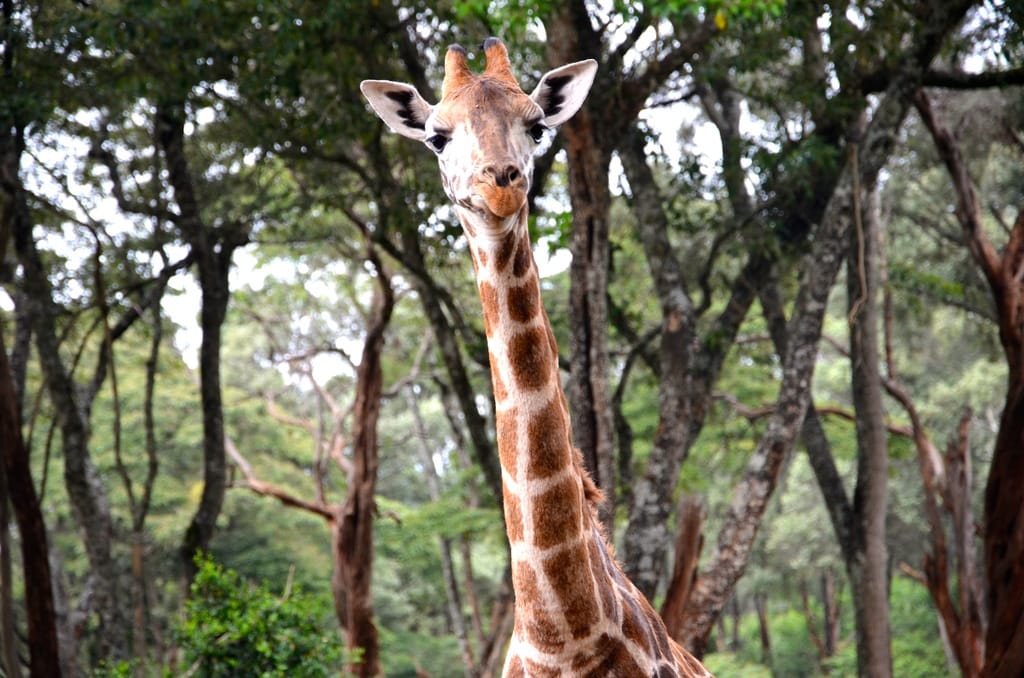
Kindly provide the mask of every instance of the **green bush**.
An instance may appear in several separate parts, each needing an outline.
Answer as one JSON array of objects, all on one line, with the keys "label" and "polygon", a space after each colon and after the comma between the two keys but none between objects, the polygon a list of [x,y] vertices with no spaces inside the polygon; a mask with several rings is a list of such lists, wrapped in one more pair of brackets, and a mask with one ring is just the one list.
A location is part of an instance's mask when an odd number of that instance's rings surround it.
[{"label": "green bush", "polygon": [[757,663],[749,663],[736,654],[727,652],[709,653],[703,660],[704,665],[715,675],[730,678],[772,678],[772,673],[769,668]]},{"label": "green bush", "polygon": [[244,675],[265,678],[288,676],[318,677],[338,675],[345,658],[338,635],[321,629],[324,609],[322,602],[301,593],[293,593],[285,598],[276,597],[263,585],[258,586],[247,583],[234,571],[220,566],[203,556],[197,559],[198,572],[191,588],[191,598],[186,602],[184,619],[176,631],[176,638],[183,651],[185,671],[197,678],[218,678]]}]

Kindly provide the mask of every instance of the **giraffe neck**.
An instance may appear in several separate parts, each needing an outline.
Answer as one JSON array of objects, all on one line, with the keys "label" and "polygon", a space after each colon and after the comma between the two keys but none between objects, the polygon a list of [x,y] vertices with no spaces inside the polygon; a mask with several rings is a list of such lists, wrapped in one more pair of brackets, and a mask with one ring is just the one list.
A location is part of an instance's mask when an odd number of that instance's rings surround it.
[{"label": "giraffe neck", "polygon": [[527,675],[617,675],[626,678],[646,678],[650,676],[709,676],[700,664],[668,638],[663,622],[614,561],[594,512],[600,494],[582,467],[582,459],[573,444],[567,403],[559,381],[557,344],[541,301],[539,277],[527,230],[527,208],[499,223],[486,223],[474,212],[457,206],[457,212],[468,239],[482,305],[496,404],[497,441],[502,473],[506,529],[510,541],[515,602],[515,624],[503,675],[509,678]]},{"label": "giraffe neck", "polygon": [[567,403],[559,380],[557,344],[541,300],[539,277],[527,230],[526,207],[497,229],[466,209],[458,213],[470,244],[487,337],[496,406],[497,442],[502,470],[506,528],[510,542],[516,603],[516,635],[535,647],[552,652],[594,633],[608,614],[609,603],[601,595],[609,561],[590,506],[596,490],[584,472],[573,444]]}]

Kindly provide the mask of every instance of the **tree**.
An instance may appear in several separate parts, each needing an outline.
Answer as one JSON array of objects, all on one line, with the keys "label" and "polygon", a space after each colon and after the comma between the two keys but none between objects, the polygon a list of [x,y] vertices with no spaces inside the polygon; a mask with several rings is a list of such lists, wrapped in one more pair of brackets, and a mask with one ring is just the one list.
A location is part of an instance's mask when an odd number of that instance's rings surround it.
[{"label": "tree", "polygon": [[[982,676],[1010,676],[1024,671],[1024,632],[1017,621],[1024,612],[1024,602],[1017,593],[1017,584],[1024,576],[1021,559],[1024,555],[1024,525],[1020,521],[1023,503],[1017,488],[1006,480],[1024,472],[1024,373],[1024,339],[1019,318],[1023,289],[1017,273],[1024,262],[1024,210],[1020,210],[1001,252],[997,251],[986,234],[981,217],[982,212],[973,183],[956,140],[934,113],[926,94],[920,93],[915,101],[919,113],[932,135],[939,153],[950,174],[957,196],[956,215],[972,258],[983,273],[992,293],[1008,374],[1006,397],[985,492],[984,544],[986,564],[986,603],[988,619]],[[985,614],[976,609],[960,609],[960,615]]]},{"label": "tree", "polygon": [[[949,32],[958,25],[971,3],[965,2],[954,5],[947,3],[934,11],[913,32],[916,43],[905,53],[860,139],[852,143],[839,180],[830,196],[812,246],[802,263],[801,284],[787,328],[782,381],[774,413],[741,481],[733,491],[733,498],[712,559],[693,590],[684,636],[690,646],[703,649],[715,617],[727,601],[730,590],[744,570],[759,522],[777,481],[782,464],[798,433],[810,401],[809,389],[827,298],[838,270],[858,201],[862,201],[864,188],[873,186],[882,167],[888,160],[914,91]],[[858,653],[860,673],[865,676],[875,665],[867,647]]]}]

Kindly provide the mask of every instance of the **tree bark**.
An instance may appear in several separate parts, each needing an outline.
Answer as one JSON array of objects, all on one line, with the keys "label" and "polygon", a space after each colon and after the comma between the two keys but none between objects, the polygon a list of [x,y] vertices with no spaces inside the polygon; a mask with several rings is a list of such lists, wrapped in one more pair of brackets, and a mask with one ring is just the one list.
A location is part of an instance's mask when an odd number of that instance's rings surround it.
[{"label": "tree bark", "polygon": [[886,528],[888,462],[887,433],[883,406],[878,339],[878,255],[880,224],[878,190],[869,190],[866,209],[862,211],[859,186],[853,192],[853,219],[855,227],[851,233],[847,270],[848,311],[852,389],[858,449],[857,480],[854,498],[857,553],[846,565],[850,570],[856,623],[859,675],[881,678],[892,675],[888,595],[889,585]]},{"label": "tree bark", "polygon": [[682,495],[677,508],[677,531],[675,543],[674,564],[667,591],[660,612],[670,637],[677,638],[689,595],[697,576],[697,570],[704,539],[703,530],[706,509],[702,500],[692,495]]},{"label": "tree bark", "polygon": [[647,464],[641,476],[633,483],[629,525],[624,537],[623,556],[627,575],[648,598],[653,598],[660,580],[668,544],[666,531],[676,479],[692,444],[702,429],[711,399],[714,385],[730,347],[760,288],[772,269],[770,259],[760,255],[751,255],[733,283],[731,296],[723,311],[709,327],[703,341],[696,336],[697,311],[690,297],[682,267],[668,237],[670,230],[662,199],[644,153],[645,137],[634,124],[618,151],[632,191],[631,207],[637,219],[640,237],[662,311],[659,352],[657,361],[659,424]]},{"label": "tree bark", "polygon": [[[0,448],[3,452],[2,477],[7,490],[2,499],[5,503],[9,498],[19,530],[24,577],[29,663],[29,675],[36,678],[58,677],[62,675],[49,562],[47,534],[32,475],[28,452],[22,440],[20,415],[16,407],[17,397],[14,390],[2,331],[0,331]],[[10,675],[20,675],[15,667]]]},{"label": "tree bark", "polygon": [[[4,121],[0,139],[0,185],[8,202],[3,227],[4,243],[11,236],[23,271],[25,295],[22,300],[35,337],[39,361],[62,435],[65,483],[77,523],[81,529],[95,595],[93,601],[102,629],[97,635],[97,649],[99,657],[115,660],[128,657],[127,623],[118,594],[118,574],[111,550],[113,525],[105,488],[93,464],[88,447],[88,402],[91,396],[79,397],[77,387],[62,361],[55,324],[58,312],[49,278],[34,240],[32,219],[20,177],[20,157],[24,147],[23,130]],[[26,449],[19,454],[15,440],[6,459],[11,499],[22,536],[23,557],[31,575],[25,579],[39,585],[33,592],[38,597],[30,601],[30,613],[38,608],[37,633],[50,635],[53,615],[52,589],[49,593],[49,578],[36,575],[50,569],[46,553],[46,531],[39,508]],[[7,417],[18,417],[11,373],[5,351],[3,381],[11,390]],[[56,651],[45,658],[37,647],[39,665],[59,671]],[[9,420],[15,428],[7,435],[20,437],[20,418]],[[48,647],[50,641],[41,637]]]},{"label": "tree bark", "polygon": [[[609,534],[613,533],[615,494],[614,428],[608,379],[607,306],[609,251],[608,239],[611,198],[608,186],[608,172],[611,150],[600,116],[607,116],[600,107],[608,103],[592,89],[588,102],[562,127],[568,159],[568,179],[572,216],[569,309],[569,343],[571,370],[567,388],[575,443],[582,453],[585,467],[604,494],[604,500],[599,507],[599,518]],[[548,23],[549,39],[548,43],[549,61],[564,64],[599,52],[599,38],[594,33],[583,2],[566,3],[556,10]]]},{"label": "tree bark", "polygon": [[766,606],[766,594],[759,592],[754,595],[754,603],[758,622],[761,653],[761,663],[766,666],[772,667],[772,658],[770,628],[768,622]]},{"label": "tree bark", "polygon": [[[802,261],[803,275],[789,326],[782,381],[775,410],[739,484],[735,489],[708,568],[694,588],[683,634],[684,644],[699,657],[705,651],[709,634],[734,585],[745,570],[756,534],[784,461],[801,426],[810,400],[810,388],[827,299],[842,261],[851,224],[853,185],[849,162],[831,196],[809,252]],[[873,187],[880,169],[888,159],[913,94],[923,74],[950,30],[960,22],[972,2],[961,0],[936,5],[916,32],[916,38],[877,106],[857,152],[858,186]]]},{"label": "tree bark", "polygon": [[380,675],[379,640],[372,607],[373,526],[378,460],[377,424],[380,412],[383,376],[381,360],[386,332],[394,306],[394,293],[384,268],[371,253],[376,267],[378,285],[374,292],[363,350],[357,372],[352,434],[353,470],[346,500],[339,511],[334,540],[338,571],[345,586],[347,599],[345,626],[349,648],[361,652],[359,663],[350,665],[349,670],[359,677]]},{"label": "tree bark", "polygon": [[[14,513],[20,535],[24,580],[30,677],[62,676],[46,529],[32,475],[29,454],[22,435],[23,365],[18,367],[19,377],[9,360],[4,340],[4,323],[0,320],[0,458],[0,495],[3,537],[2,643],[5,672],[11,676],[21,676],[12,593],[13,583],[9,533],[10,507]],[[0,188],[4,195],[0,213],[0,261],[5,260],[8,246],[14,236],[23,241],[32,229],[19,172],[20,158],[24,141],[20,129],[11,134],[5,122],[5,130],[0,135]],[[4,3],[5,20],[9,21],[9,5]]]},{"label": "tree bark", "polygon": [[823,625],[825,648],[825,657],[832,657],[837,653],[840,637],[840,609],[838,595],[836,589],[836,578],[833,570],[829,569],[821,575],[821,594],[823,609]]},{"label": "tree bark", "polygon": [[[693,30],[675,44],[670,51],[641,70],[623,77],[622,56],[641,34],[636,28],[599,67],[595,82],[583,108],[563,126],[569,173],[569,192],[572,214],[569,322],[570,378],[568,390],[576,446],[582,451],[585,466],[606,496],[598,515],[610,534],[614,532],[615,480],[614,419],[608,378],[607,325],[609,314],[607,299],[609,256],[608,234],[611,198],[608,186],[608,170],[612,153],[649,96],[666,79],[690,60],[717,32],[711,19],[688,26]],[[546,19],[548,58],[553,67],[602,54],[601,35],[593,28],[587,5],[580,0],[557,5]],[[667,546],[667,539],[660,538],[657,549],[663,555]]]},{"label": "tree bark", "polygon": [[200,397],[203,419],[203,488],[199,504],[185,532],[180,552],[186,584],[190,583],[196,574],[194,559],[197,553],[208,548],[223,502],[226,484],[225,437],[220,368],[221,332],[230,298],[229,275],[234,250],[248,241],[248,228],[240,224],[226,224],[216,229],[204,224],[185,150],[184,124],[185,124],[184,102],[165,102],[158,105],[155,117],[156,135],[165,158],[169,179],[178,208],[177,225],[188,244],[197,266],[201,293],[200,327],[202,334],[199,359],[200,375]]},{"label": "tree bark", "polygon": [[955,137],[937,119],[925,94],[921,91],[915,101],[919,113],[931,133],[939,154],[946,166],[957,194],[956,214],[969,251],[984,275],[993,295],[999,326],[999,335],[1008,369],[1007,389],[984,497],[984,546],[988,623],[985,639],[983,676],[998,677],[1024,675],[1024,597],[1019,595],[1020,584],[1024,579],[1024,491],[1017,479],[1024,477],[1024,330],[1022,324],[1024,309],[1024,284],[1019,273],[1024,265],[1024,209],[1020,210],[1002,252],[997,252],[987,237],[982,225],[980,204]]},{"label": "tree bark", "polygon": [[812,643],[818,651],[818,657],[819,665],[826,656],[826,643],[818,629],[814,614],[811,608],[810,597],[807,579],[802,577],[799,583],[799,587],[803,612],[808,632],[808,636]]},{"label": "tree bark", "polygon": [[[0,463],[0,649],[4,673],[11,678],[21,678],[22,674],[17,633],[17,621],[13,594],[14,584],[11,550],[10,525],[11,521],[8,482],[4,465]],[[0,434],[0,443],[7,445],[11,443],[4,434]],[[6,426],[0,423],[0,429],[6,433]],[[0,336],[0,350],[4,350],[2,338]]]}]

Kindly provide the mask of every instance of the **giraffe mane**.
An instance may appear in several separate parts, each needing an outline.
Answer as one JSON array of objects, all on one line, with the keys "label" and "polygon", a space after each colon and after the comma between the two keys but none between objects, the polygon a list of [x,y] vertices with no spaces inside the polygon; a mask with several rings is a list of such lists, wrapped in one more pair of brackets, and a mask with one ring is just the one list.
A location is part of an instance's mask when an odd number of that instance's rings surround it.
[{"label": "giraffe mane", "polygon": [[597,487],[590,474],[584,467],[581,450],[574,447],[574,464],[577,474],[582,478],[584,494],[584,498],[587,504],[595,518],[595,524],[602,525],[601,521],[597,519],[598,506],[603,503],[604,497],[604,493]]}]

